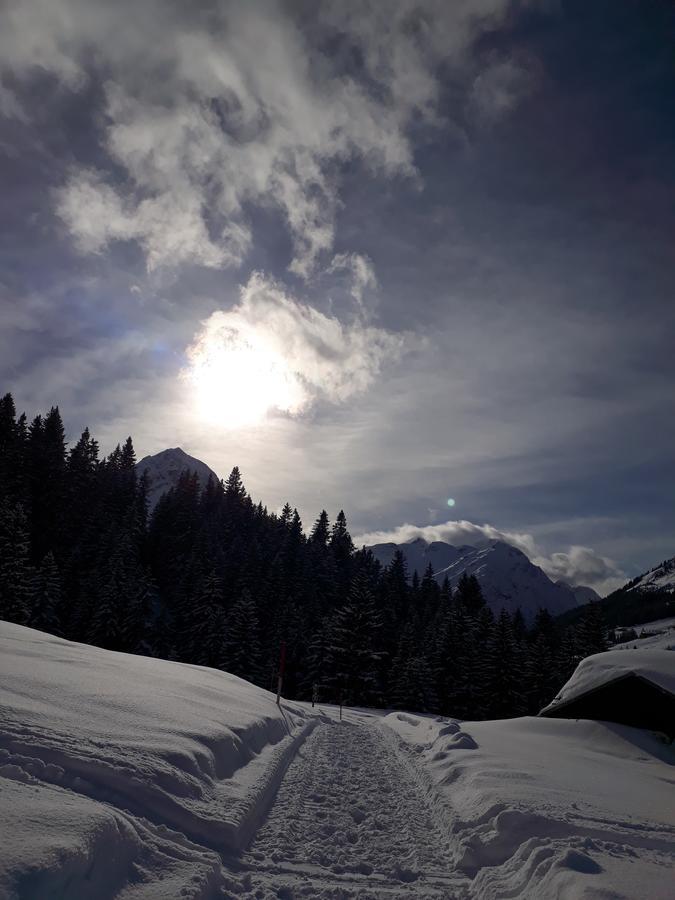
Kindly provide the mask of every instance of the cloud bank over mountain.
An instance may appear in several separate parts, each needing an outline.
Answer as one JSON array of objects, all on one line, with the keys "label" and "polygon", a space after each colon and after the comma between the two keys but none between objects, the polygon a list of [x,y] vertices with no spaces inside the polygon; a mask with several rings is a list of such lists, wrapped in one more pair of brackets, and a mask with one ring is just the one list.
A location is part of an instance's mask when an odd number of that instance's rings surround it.
[{"label": "cloud bank over mountain", "polygon": [[603,596],[623,585],[628,579],[615,562],[590,548],[572,545],[566,552],[557,552],[547,555],[542,552],[533,536],[529,533],[504,531],[487,524],[479,525],[464,520],[450,521],[443,523],[421,526],[406,523],[394,529],[357,535],[355,542],[359,545],[371,545],[390,542],[399,544],[422,538],[428,542],[441,541],[456,546],[466,545],[480,547],[494,540],[502,541],[522,551],[554,581],[560,580],[574,587],[582,585],[591,587]]}]

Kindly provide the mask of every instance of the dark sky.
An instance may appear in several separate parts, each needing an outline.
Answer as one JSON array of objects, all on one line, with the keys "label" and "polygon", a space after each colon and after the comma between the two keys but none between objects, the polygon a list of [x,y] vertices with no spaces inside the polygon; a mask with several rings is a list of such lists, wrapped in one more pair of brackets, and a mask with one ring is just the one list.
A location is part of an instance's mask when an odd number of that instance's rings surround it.
[{"label": "dark sky", "polygon": [[358,2],[171,3],[160,0],[9,0],[0,11],[0,383],[30,415],[59,403],[71,439],[88,424],[106,451],[131,432],[139,456],[178,444],[223,474],[238,463],[255,498],[275,508],[289,498],[309,525],[320,509],[345,508],[354,534],[460,540],[499,535],[523,548],[552,575],[606,591],[675,552],[675,471],[673,250],[675,246],[675,6],[665,2]]}]

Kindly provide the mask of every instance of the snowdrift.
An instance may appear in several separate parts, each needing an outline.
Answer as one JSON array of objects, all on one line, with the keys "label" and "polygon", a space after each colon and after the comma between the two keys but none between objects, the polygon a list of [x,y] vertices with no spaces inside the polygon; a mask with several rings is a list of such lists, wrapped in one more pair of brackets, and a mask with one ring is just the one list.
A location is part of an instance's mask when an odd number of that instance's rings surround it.
[{"label": "snowdrift", "polygon": [[222,876],[219,856],[211,850],[243,847],[272,798],[296,747],[317,720],[293,703],[280,712],[273,695],[233,676],[210,669],[112,652],[63,640],[21,626],[0,622],[0,829],[4,837],[0,865],[0,897],[46,897],[59,895],[59,886],[68,886],[67,896],[104,898],[115,896],[121,884],[135,883],[133,896],[176,897],[187,883],[189,896],[211,895]]},{"label": "snowdrift", "polygon": [[675,863],[675,752],[646,731],[594,722],[531,718],[470,723],[393,713],[381,720],[393,733],[400,748],[415,760],[424,776],[419,787],[438,797],[439,811],[454,839],[456,866],[473,878],[471,894],[479,898],[605,898],[639,900],[672,900]]}]

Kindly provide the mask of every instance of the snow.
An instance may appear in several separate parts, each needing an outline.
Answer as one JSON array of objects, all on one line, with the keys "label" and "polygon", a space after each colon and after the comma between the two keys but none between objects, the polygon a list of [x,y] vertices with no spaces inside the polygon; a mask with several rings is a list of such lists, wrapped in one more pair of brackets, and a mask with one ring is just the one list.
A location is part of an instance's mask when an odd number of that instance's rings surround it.
[{"label": "snow", "polygon": [[[653,646],[658,647],[675,643],[675,617],[671,617],[629,627],[637,634],[636,638],[620,641],[611,648],[614,649],[623,649]],[[620,633],[629,630],[625,627],[615,630]]]},{"label": "snow", "polygon": [[214,481],[218,481],[218,477],[207,465],[198,459],[187,454],[180,448],[169,448],[154,455],[145,457],[137,463],[136,468],[139,476],[145,473],[148,478],[148,507],[151,512],[163,494],[177,485],[181,474],[186,471],[195,472],[202,488],[208,483],[209,477],[213,477]]},{"label": "snow", "polygon": [[590,656],[582,660],[573,674],[557,696],[543,712],[550,710],[607,682],[631,673],[647,678],[655,684],[675,694],[675,633],[666,632],[640,641],[631,641],[605,652]]},{"label": "snow", "polygon": [[[0,876],[0,897],[31,896],[26,886],[39,876],[52,884],[50,872],[57,869],[58,879],[81,878],[94,865],[92,897],[99,896],[97,885],[112,882],[106,864],[124,882],[131,866],[142,866],[148,854],[174,860],[177,879],[184,868],[187,888],[196,876],[207,883],[220,871],[219,860],[209,848],[235,850],[245,845],[273,797],[297,744],[318,721],[297,705],[287,704],[282,714],[273,695],[231,675],[204,668],[112,652],[70,642],[3,621],[0,625],[0,703],[3,713],[0,737],[0,780],[2,832],[14,836],[2,849],[3,867]],[[35,822],[55,822],[46,833]],[[111,858],[97,871],[98,862],[110,854]]]},{"label": "snow", "polygon": [[427,542],[420,537],[408,543],[397,545],[393,543],[375,545],[370,548],[382,565],[389,565],[397,549],[405,555],[410,575],[416,570],[421,578],[430,562],[436,578],[441,582],[446,576],[454,589],[463,574],[474,575],[479,579],[487,604],[497,613],[504,607],[512,613],[519,608],[529,620],[543,607],[557,615],[592,598],[588,593],[589,589],[574,589],[562,583],[555,583],[521,551],[501,541],[491,540],[481,547],[468,546],[456,547],[441,541]]},{"label": "snow", "polygon": [[217,898],[446,898],[671,898],[675,814],[670,800],[675,779],[675,753],[647,732],[599,723],[546,719],[469,723],[403,712],[347,710],[284,701],[279,710],[273,694],[216,670],[110,652],[62,640],[24,627],[0,622],[0,896],[4,899],[74,897],[95,900],[211,900]]},{"label": "snow", "polygon": [[382,720],[425,775],[428,795],[437,795],[437,816],[444,816],[454,844],[453,858],[458,869],[473,877],[471,891],[473,897],[579,898],[672,900],[675,857],[675,806],[672,802],[672,788],[675,784],[675,752],[647,732],[616,725],[559,719],[524,718],[495,722],[459,723],[441,719],[392,713]]},{"label": "snow", "polygon": [[671,592],[675,591],[675,557],[663,562],[635,580],[631,584],[628,590],[649,591],[662,590]]},{"label": "snow", "polygon": [[371,896],[445,898],[464,895],[468,879],[455,871],[444,821],[437,818],[435,805],[420,791],[414,767],[390,746],[388,733],[377,726],[377,718],[362,712],[348,712],[340,722],[333,710],[324,707],[325,723],[314,731],[291,764],[272,811],[243,860],[251,867],[252,885],[263,889],[271,874],[278,889],[272,896],[303,896],[308,889],[322,892],[319,896]]}]

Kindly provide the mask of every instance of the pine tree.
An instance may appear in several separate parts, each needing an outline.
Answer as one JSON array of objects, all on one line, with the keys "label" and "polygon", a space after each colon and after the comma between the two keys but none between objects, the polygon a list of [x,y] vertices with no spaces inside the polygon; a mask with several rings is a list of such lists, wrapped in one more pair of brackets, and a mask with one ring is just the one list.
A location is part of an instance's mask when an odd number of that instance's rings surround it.
[{"label": "pine tree", "polygon": [[545,706],[552,701],[562,684],[559,679],[558,670],[553,651],[544,634],[540,633],[529,647],[529,652],[527,657],[526,688],[528,712],[535,715]]},{"label": "pine tree", "polygon": [[319,516],[313,526],[310,539],[313,545],[318,547],[327,548],[330,536],[330,524],[326,511],[322,510]]},{"label": "pine tree", "polygon": [[605,651],[607,647],[601,607],[597,601],[590,601],[584,608],[582,617],[576,628],[576,639],[577,649],[582,658],[597,653]]},{"label": "pine tree", "polygon": [[347,527],[347,523],[344,511],[340,510],[331,531],[330,548],[336,565],[340,596],[345,598],[351,577],[351,563],[354,546]]},{"label": "pine tree", "polygon": [[225,483],[213,478],[201,489],[196,473],[183,473],[175,487],[161,498],[147,526],[147,484],[137,478],[131,437],[100,462],[97,443],[86,430],[66,457],[63,427],[57,406],[27,427],[25,415],[18,417],[10,394],[0,400],[0,616],[114,649],[156,654],[222,668],[269,686],[282,640],[287,645],[286,695],[311,698],[313,684],[320,684],[321,699],[384,704],[469,718],[536,712],[558,692],[582,656],[605,648],[600,608],[590,605],[578,626],[563,634],[547,610],[540,611],[529,631],[520,611],[494,619],[475,576],[463,575],[453,596],[447,577],[439,588],[431,567],[409,582],[404,555],[398,551],[384,570],[367,548],[355,551],[342,510],[332,526],[323,510],[306,538],[298,512],[288,503],[279,515],[251,502],[236,466]]},{"label": "pine tree", "polygon": [[236,507],[242,504],[247,496],[243,483],[239,467],[234,466],[224,485],[224,491],[227,504]]},{"label": "pine tree", "polygon": [[455,594],[455,602],[463,607],[469,615],[476,615],[485,605],[485,601],[479,581],[475,575],[470,575],[463,573],[458,582]]},{"label": "pine tree", "polygon": [[16,411],[14,401],[10,392],[0,398],[0,484],[6,487],[11,481],[12,472],[11,465],[11,459],[16,438]]},{"label": "pine tree", "polygon": [[423,630],[427,628],[432,621],[436,618],[441,600],[441,592],[437,581],[434,575],[433,566],[429,563],[421,580],[419,590],[419,600],[420,626]]},{"label": "pine tree", "polygon": [[410,588],[408,582],[407,562],[401,550],[396,550],[390,564],[383,572],[384,589],[387,599],[387,605],[394,621],[401,621],[408,611],[410,603]]},{"label": "pine tree", "polygon": [[30,618],[31,627],[56,635],[61,634],[61,623],[62,589],[60,576],[53,553],[50,551],[43,560],[35,580],[35,595]]},{"label": "pine tree", "polygon": [[12,395],[8,393],[0,401],[0,495],[4,495],[12,503],[25,503],[27,499],[25,480],[25,456],[27,437],[25,414],[16,419],[16,412]]},{"label": "pine tree", "polygon": [[490,652],[491,661],[489,708],[489,715],[494,718],[512,717],[524,714],[526,710],[524,661],[519,652],[518,644],[515,638],[511,616],[506,609],[502,609],[494,628]]},{"label": "pine tree", "polygon": [[0,618],[20,624],[27,624],[32,614],[35,594],[34,572],[29,560],[29,546],[28,527],[26,517],[20,505],[13,505],[7,500],[0,497]]},{"label": "pine tree", "polygon": [[228,617],[228,631],[226,639],[225,665],[229,672],[258,684],[261,679],[261,650],[258,615],[255,603],[249,592],[245,590],[233,606]]},{"label": "pine tree", "polygon": [[213,570],[202,581],[192,609],[194,623],[191,629],[192,643],[191,660],[197,664],[219,668],[227,668],[227,619],[223,604],[223,585],[221,580]]},{"label": "pine tree", "polygon": [[58,407],[52,407],[44,420],[38,418],[34,422],[32,465],[30,473],[31,497],[31,556],[34,561],[42,560],[49,550],[58,551],[63,530],[65,507],[65,481],[66,461],[64,428]]},{"label": "pine tree", "polygon": [[329,670],[330,629],[328,624],[321,624],[310,638],[306,662],[305,691],[311,698],[315,685],[320,697],[324,698],[326,694],[331,693],[334,687]]},{"label": "pine tree", "polygon": [[380,681],[382,653],[378,648],[380,631],[382,623],[366,581],[363,576],[355,577],[346,604],[337,611],[329,627],[327,635],[327,657],[326,664],[328,685],[332,690],[335,702],[341,700],[348,704],[373,704],[379,701],[381,692]]},{"label": "pine tree", "polygon": [[576,637],[574,629],[568,628],[564,633],[557,651],[555,655],[555,662],[558,687],[557,685],[556,695],[563,686],[569,679],[576,668],[582,657],[577,646]]},{"label": "pine tree", "polygon": [[402,669],[400,674],[396,681],[393,697],[396,708],[417,712],[438,712],[439,701],[436,691],[432,668],[425,655],[411,656],[406,661],[401,663]]}]

